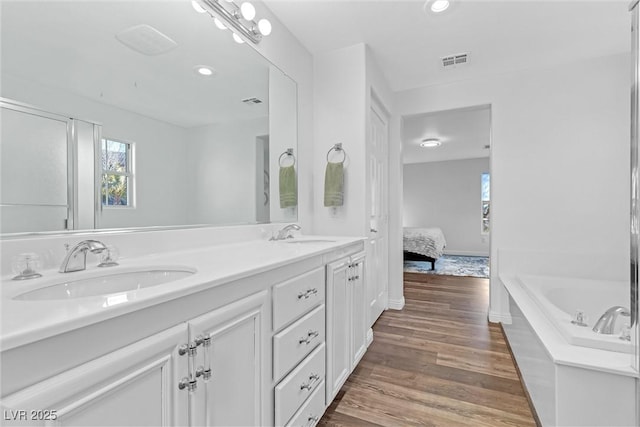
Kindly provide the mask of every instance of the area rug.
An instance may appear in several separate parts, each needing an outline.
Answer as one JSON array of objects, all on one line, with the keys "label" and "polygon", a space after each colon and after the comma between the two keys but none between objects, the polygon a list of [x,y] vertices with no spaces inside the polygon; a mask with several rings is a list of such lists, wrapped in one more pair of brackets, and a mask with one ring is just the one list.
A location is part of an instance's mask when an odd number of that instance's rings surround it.
[{"label": "area rug", "polygon": [[436,261],[434,270],[430,270],[431,266],[430,262],[412,261],[404,261],[404,272],[420,273],[441,275],[464,276],[487,278],[489,277],[489,257],[469,256],[444,255]]}]

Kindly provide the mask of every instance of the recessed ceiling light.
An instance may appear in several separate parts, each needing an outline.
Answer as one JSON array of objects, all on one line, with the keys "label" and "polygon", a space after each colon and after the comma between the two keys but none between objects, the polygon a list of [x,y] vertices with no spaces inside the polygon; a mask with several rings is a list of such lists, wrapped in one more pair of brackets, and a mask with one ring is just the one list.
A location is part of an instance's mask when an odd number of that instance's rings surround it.
[{"label": "recessed ceiling light", "polygon": [[427,0],[424,4],[423,11],[428,15],[442,15],[449,14],[452,10],[456,8],[458,1],[454,0]]},{"label": "recessed ceiling light", "polygon": [[427,138],[429,139],[424,139],[420,144],[421,147],[426,148],[433,148],[438,147],[442,144],[440,140],[435,138]]},{"label": "recessed ceiling light", "polygon": [[450,4],[451,3],[447,0],[436,0],[432,2],[431,1],[430,10],[435,13],[439,13],[443,12],[449,8]]},{"label": "recessed ceiling light", "polygon": [[194,67],[194,71],[199,75],[205,77],[210,77],[215,75],[217,71],[213,68],[209,66],[205,65],[198,65]]}]

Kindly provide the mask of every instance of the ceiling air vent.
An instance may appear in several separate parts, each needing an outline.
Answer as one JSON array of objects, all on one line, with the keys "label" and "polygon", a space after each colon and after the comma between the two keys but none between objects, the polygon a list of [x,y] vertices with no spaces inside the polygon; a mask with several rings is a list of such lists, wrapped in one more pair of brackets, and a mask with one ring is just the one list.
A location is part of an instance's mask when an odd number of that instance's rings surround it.
[{"label": "ceiling air vent", "polygon": [[469,53],[461,53],[457,54],[454,54],[441,57],[441,64],[444,69],[449,69],[464,65],[468,63],[469,59]]},{"label": "ceiling air vent", "polygon": [[263,103],[261,102],[263,101],[255,97],[251,97],[253,98],[246,98],[241,101],[247,105],[255,105]]},{"label": "ceiling air vent", "polygon": [[144,24],[134,26],[122,31],[115,36],[120,42],[139,53],[150,56],[156,56],[168,52],[176,47],[177,43],[167,36],[151,26]]}]

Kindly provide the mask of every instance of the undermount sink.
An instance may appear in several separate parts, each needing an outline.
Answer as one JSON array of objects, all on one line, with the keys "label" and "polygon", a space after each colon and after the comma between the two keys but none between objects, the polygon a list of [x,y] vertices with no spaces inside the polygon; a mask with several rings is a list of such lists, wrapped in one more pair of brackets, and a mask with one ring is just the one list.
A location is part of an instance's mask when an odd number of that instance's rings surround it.
[{"label": "undermount sink", "polygon": [[71,277],[66,280],[45,287],[20,294],[12,298],[16,300],[60,300],[71,299],[125,292],[151,287],[185,278],[193,274],[197,271],[188,267],[170,268],[159,267],[123,272],[114,272],[97,276],[75,279]]}]

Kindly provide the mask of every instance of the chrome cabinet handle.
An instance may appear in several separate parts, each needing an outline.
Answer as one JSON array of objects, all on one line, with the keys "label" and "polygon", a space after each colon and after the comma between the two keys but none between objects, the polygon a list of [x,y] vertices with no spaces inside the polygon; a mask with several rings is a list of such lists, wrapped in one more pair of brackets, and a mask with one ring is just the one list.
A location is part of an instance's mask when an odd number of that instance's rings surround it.
[{"label": "chrome cabinet handle", "polygon": [[315,295],[319,292],[318,291],[317,288],[312,288],[300,293],[297,296],[298,299],[308,299],[310,296]]},{"label": "chrome cabinet handle", "polygon": [[310,414],[307,420],[308,424],[307,422],[306,427],[308,427],[313,426],[318,420],[319,422],[319,417],[312,414]]},{"label": "chrome cabinet handle", "polygon": [[310,344],[313,339],[319,335],[319,331],[309,331],[306,337],[303,337],[299,339],[299,344],[303,344],[304,343],[308,345],[309,344]]},{"label": "chrome cabinet handle", "polygon": [[195,391],[197,387],[197,383],[195,379],[190,381],[188,377],[183,377],[178,384],[178,389],[182,390],[186,389],[187,391],[191,392]]},{"label": "chrome cabinet handle", "polygon": [[301,390],[305,390],[310,391],[313,387],[314,383],[316,383],[320,378],[320,376],[314,373],[310,373],[312,374],[309,376],[309,380],[307,383],[303,383],[300,387]]},{"label": "chrome cabinet handle", "polygon": [[378,231],[377,229],[372,228],[371,227],[370,232],[375,233],[379,232]]}]

